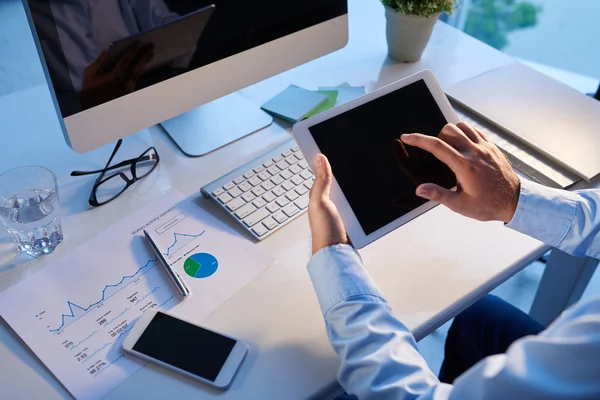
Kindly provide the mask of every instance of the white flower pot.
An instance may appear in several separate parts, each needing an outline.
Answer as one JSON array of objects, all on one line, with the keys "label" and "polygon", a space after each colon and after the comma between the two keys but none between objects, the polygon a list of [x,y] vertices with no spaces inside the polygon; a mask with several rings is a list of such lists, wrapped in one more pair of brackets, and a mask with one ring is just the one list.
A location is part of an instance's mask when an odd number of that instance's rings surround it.
[{"label": "white flower pot", "polygon": [[414,62],[419,61],[429,41],[435,24],[440,15],[440,12],[428,18],[424,18],[414,15],[409,15],[394,11],[391,7],[385,6],[387,25],[386,32],[389,56],[394,59],[401,62]]}]

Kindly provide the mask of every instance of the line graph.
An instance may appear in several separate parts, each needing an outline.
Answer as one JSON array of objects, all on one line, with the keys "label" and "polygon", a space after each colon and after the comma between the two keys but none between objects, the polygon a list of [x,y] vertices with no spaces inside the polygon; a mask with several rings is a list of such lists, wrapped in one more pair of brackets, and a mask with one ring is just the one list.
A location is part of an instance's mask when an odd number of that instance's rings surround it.
[{"label": "line graph", "polygon": [[89,336],[82,340],[78,343],[70,348],[70,352],[71,351],[76,348],[89,339],[95,335],[99,331],[93,331]]},{"label": "line graph", "polygon": [[131,308],[126,308],[125,310],[116,316],[105,324],[105,326],[107,326],[109,325],[117,319],[126,313]]},{"label": "line graph", "polygon": [[168,257],[171,253],[171,250],[174,248],[178,241],[178,237],[182,237],[197,238],[201,236],[206,232],[204,231],[200,232],[202,233],[196,234],[190,234],[176,233],[178,232],[173,233],[173,244],[168,247],[166,252],[162,254]]},{"label": "line graph", "polygon": [[53,333],[60,331],[65,325],[65,318],[75,318],[74,307],[83,311],[84,313],[89,311],[90,309],[99,304],[105,300],[106,290],[112,288],[120,286],[126,279],[130,279],[135,277],[152,263],[157,262],[156,258],[149,260],[132,275],[123,276],[119,282],[115,284],[109,284],[105,286],[101,293],[101,299],[93,303],[86,307],[81,306],[70,301],[67,301],[67,303],[70,313],[61,315],[61,323],[59,327],[54,329],[48,330]]},{"label": "line graph", "polygon": [[104,349],[112,344],[112,342],[108,342],[98,349],[89,355],[86,356],[82,363],[83,364],[87,362],[89,360],[95,355]]},{"label": "line graph", "polygon": [[156,292],[159,288],[160,290],[160,286],[156,286],[147,294],[143,296],[143,297],[136,301],[136,305],[143,301],[145,299],[149,296]]},{"label": "line graph", "polygon": [[172,294],[170,297],[158,306],[159,309],[168,303],[175,298],[174,297]]}]

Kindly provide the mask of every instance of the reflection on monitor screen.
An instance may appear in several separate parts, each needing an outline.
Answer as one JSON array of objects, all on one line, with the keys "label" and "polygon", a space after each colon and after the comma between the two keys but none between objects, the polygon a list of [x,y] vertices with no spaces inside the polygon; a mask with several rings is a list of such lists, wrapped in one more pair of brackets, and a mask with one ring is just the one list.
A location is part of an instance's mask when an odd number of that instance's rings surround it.
[{"label": "reflection on monitor screen", "polygon": [[346,0],[306,0],[295,2],[276,0],[222,0],[27,0],[63,118],[152,85],[250,49],[346,13]]}]

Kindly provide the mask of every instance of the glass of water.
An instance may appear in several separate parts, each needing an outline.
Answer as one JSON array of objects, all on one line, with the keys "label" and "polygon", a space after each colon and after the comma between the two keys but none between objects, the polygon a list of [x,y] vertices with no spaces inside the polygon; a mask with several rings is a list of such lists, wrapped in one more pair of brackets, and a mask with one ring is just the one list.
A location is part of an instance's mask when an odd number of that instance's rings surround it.
[{"label": "glass of water", "polygon": [[12,236],[20,252],[36,257],[53,252],[58,245],[63,239],[57,181],[56,177],[52,172],[45,168],[37,166],[25,166],[10,170],[0,176],[0,218]]}]

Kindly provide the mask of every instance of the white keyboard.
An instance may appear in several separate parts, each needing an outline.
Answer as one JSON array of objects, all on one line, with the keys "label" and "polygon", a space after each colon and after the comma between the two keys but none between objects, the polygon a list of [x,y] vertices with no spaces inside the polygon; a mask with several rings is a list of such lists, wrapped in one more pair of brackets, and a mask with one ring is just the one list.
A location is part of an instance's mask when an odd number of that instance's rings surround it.
[{"label": "white keyboard", "polygon": [[302,153],[297,146],[293,139],[268,152],[205,186],[200,190],[205,197],[212,198],[240,223],[251,235],[260,241],[299,216],[307,210],[309,201],[309,192],[314,180],[314,176]]}]

